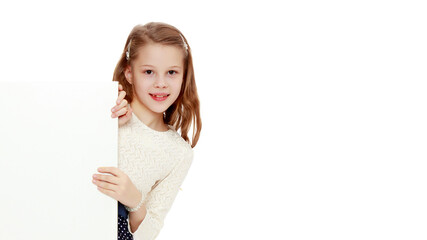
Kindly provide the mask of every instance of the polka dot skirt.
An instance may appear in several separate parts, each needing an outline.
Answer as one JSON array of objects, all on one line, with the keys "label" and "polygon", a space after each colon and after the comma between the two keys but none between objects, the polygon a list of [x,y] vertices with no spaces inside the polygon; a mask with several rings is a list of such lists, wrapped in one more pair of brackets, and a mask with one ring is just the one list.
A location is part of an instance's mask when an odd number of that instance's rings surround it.
[{"label": "polka dot skirt", "polygon": [[133,236],[132,235],[129,231],[128,228],[128,212],[125,208],[124,205],[119,202],[118,203],[118,240],[133,240]]}]

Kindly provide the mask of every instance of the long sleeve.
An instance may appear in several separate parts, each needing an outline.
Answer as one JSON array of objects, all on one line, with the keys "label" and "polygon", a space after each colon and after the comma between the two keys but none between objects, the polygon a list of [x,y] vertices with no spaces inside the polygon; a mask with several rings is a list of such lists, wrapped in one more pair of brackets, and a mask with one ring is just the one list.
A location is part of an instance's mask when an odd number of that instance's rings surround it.
[{"label": "long sleeve", "polygon": [[193,151],[190,147],[183,156],[183,157],[167,176],[163,179],[155,184],[147,195],[145,201],[144,200],[147,209],[147,213],[144,219],[134,233],[132,233],[129,226],[129,232],[131,232],[135,240],[152,240],[157,237],[164,224],[164,220],[171,207],[188,172],[193,160]]}]

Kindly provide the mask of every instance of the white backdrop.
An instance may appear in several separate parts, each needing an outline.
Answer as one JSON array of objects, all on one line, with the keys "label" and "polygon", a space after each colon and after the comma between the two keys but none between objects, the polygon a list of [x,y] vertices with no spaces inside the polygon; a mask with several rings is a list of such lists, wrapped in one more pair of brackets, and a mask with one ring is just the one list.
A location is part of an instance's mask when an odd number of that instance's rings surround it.
[{"label": "white backdrop", "polygon": [[0,97],[0,107],[3,111],[0,127],[0,170],[1,196],[0,239],[117,239],[117,201],[99,192],[92,182],[92,175],[96,173],[98,167],[117,166],[117,120],[110,119],[108,101],[117,96],[117,82],[50,82],[44,81],[34,82],[1,82],[2,90]]},{"label": "white backdrop", "polygon": [[187,38],[193,54],[196,78],[201,104],[203,127],[201,138],[195,149],[195,160],[171,210],[165,220],[165,225],[158,239],[423,239],[427,238],[426,201],[426,106],[426,8],[422,1],[268,1],[217,1],[209,3],[201,1],[122,1],[118,3],[103,1],[79,2],[25,2],[0,4],[2,78],[15,81],[27,80],[80,81],[111,81],[113,71],[132,26],[152,21],[162,21],[178,27]]}]

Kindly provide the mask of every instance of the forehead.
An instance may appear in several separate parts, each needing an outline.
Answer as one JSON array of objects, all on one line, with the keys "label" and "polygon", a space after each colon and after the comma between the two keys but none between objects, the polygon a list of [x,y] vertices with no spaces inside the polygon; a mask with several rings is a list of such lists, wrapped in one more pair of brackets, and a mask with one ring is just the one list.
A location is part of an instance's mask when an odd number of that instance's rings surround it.
[{"label": "forehead", "polygon": [[184,54],[182,49],[178,47],[170,45],[166,45],[155,43],[150,43],[143,46],[138,49],[138,56],[135,62],[136,66],[145,65],[150,65],[158,67],[179,66],[183,67],[184,61]]}]

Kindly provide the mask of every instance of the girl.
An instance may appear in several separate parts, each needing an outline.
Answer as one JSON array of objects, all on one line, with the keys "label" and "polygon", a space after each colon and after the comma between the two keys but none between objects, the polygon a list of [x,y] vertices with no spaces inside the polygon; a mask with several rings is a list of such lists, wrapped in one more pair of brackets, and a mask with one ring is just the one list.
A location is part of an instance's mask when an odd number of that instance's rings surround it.
[{"label": "girl", "polygon": [[[99,191],[117,200],[119,205],[118,228],[118,239],[155,239],[163,226],[165,217],[171,207],[180,187],[184,180],[191,165],[193,157],[193,148],[198,141],[201,129],[201,124],[199,104],[190,48],[184,37],[179,30],[168,24],[151,22],[143,26],[139,25],[135,26],[128,37],[125,47],[114,72],[113,81],[118,81],[120,92],[112,117],[122,116],[119,120],[119,149],[118,168],[112,167],[99,167],[98,172],[112,175],[94,174],[94,182]],[[192,137],[190,142],[188,133],[192,124]]]}]

